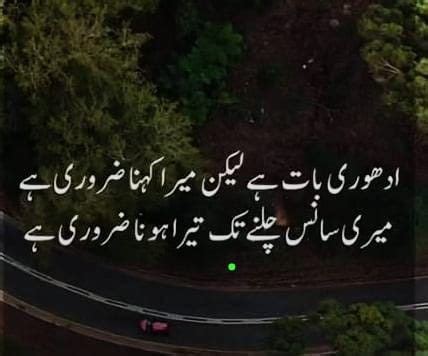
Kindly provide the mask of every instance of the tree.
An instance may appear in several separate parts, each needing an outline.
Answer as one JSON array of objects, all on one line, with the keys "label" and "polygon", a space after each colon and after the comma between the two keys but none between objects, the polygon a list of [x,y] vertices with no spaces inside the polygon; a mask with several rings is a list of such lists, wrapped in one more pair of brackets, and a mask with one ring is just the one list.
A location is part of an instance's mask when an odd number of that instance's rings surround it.
[{"label": "tree", "polygon": [[415,335],[414,333],[415,349],[418,351],[428,351],[428,322],[426,321],[415,321],[414,326],[415,330],[414,328]]},{"label": "tree", "polygon": [[404,114],[417,121],[418,125],[423,131],[428,132],[428,2],[424,0],[399,0],[397,1],[384,1],[380,4],[370,5],[361,20],[359,26],[360,33],[365,41],[362,51],[362,56],[368,64],[375,80],[384,88],[384,103],[390,108]]},{"label": "tree", "polygon": [[303,354],[306,347],[304,339],[305,323],[301,318],[289,317],[280,319],[271,325],[270,330],[269,347],[273,350],[280,351],[282,355],[298,356]]},{"label": "tree", "polygon": [[390,303],[375,303],[371,304],[359,303],[353,304],[349,306],[345,306],[333,300],[329,300],[321,303],[317,314],[320,328],[340,355],[374,355],[391,350],[411,350],[413,344],[412,319],[403,312]]},{"label": "tree", "polygon": [[225,80],[232,65],[235,64],[242,54],[243,44],[243,39],[241,35],[235,32],[230,24],[226,25],[221,25],[206,23],[189,54],[180,57],[175,65],[169,66],[168,72],[164,74],[163,86],[180,100],[187,115],[193,120],[201,122],[206,119],[208,115],[218,102],[226,102],[231,99],[225,91]]},{"label": "tree", "polygon": [[[118,160],[126,166],[145,167],[154,159],[165,156],[169,179],[199,162],[197,150],[192,146],[190,121],[178,112],[175,104],[158,97],[155,87],[143,77],[138,64],[142,45],[151,38],[147,33],[134,33],[127,22],[122,19],[122,10],[128,8],[135,12],[150,12],[156,7],[157,0],[116,0],[106,3],[100,0],[35,0],[25,6],[17,0],[6,7],[7,24],[9,36],[6,48],[6,71],[13,77],[24,104],[22,120],[31,133],[30,139],[34,142],[35,160],[41,180],[52,181],[55,172],[62,172],[69,163],[74,162],[73,177],[93,174],[101,178],[111,173],[113,161]],[[87,221],[111,221],[118,213],[111,208],[123,204],[131,211],[136,211],[141,202],[119,186],[101,197],[88,193],[73,193],[69,199],[62,199],[51,193],[38,196],[35,202],[36,212],[50,222],[62,221],[74,211],[80,211]],[[49,216],[52,211],[56,212],[53,216]]]}]

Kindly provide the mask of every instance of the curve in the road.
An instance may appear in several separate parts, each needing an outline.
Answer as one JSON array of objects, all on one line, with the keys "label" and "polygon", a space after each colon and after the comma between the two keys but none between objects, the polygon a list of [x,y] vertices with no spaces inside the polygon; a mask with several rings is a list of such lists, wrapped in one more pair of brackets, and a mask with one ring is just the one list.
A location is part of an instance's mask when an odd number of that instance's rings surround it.
[{"label": "curve in the road", "polygon": [[[205,317],[179,314],[166,312],[150,308],[134,305],[117,300],[101,296],[92,292],[64,282],[55,279],[47,275],[29,267],[21,263],[1,252],[0,253],[0,260],[9,265],[42,281],[56,286],[75,294],[79,295],[97,302],[134,312],[150,316],[169,320],[173,320],[192,323],[207,324],[238,325],[269,324],[280,318],[277,317],[232,319]],[[400,308],[407,311],[414,310],[428,310],[428,302],[419,303],[400,306]],[[299,316],[304,318],[305,316]]]},{"label": "curve in the road", "polygon": [[133,312],[135,312],[146,315],[165,319],[196,323],[209,324],[226,324],[231,325],[244,324],[248,325],[255,324],[269,324],[278,319],[278,317],[256,318],[231,319],[203,317],[198,316],[184,315],[173,313],[165,312],[145,307],[143,307],[104,297],[87,290],[78,287],[55,279],[45,274],[26,266],[1,252],[0,253],[0,260],[7,264],[24,272],[42,281],[64,289],[68,291],[98,302]]}]

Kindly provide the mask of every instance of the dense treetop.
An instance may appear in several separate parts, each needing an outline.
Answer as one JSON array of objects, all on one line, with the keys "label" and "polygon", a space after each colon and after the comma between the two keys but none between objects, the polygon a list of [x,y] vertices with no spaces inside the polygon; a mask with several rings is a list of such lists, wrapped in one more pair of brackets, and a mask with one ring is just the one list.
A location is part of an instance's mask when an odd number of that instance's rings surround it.
[{"label": "dense treetop", "polygon": [[425,131],[428,131],[428,0],[400,0],[398,1],[386,1],[370,6],[360,22],[360,33],[366,42],[363,48],[362,53],[369,66],[375,80],[384,87],[384,100],[386,105],[408,115],[417,120],[419,127]]},{"label": "dense treetop", "polygon": [[[112,167],[113,160],[120,160],[124,164],[145,167],[153,160],[164,155],[171,180],[182,167],[194,165],[198,155],[191,143],[191,126],[189,121],[177,111],[175,104],[161,98],[156,93],[155,87],[144,78],[139,66],[140,49],[151,37],[146,33],[134,33],[120,14],[126,8],[139,12],[154,11],[156,0],[117,0],[106,5],[104,1],[92,0],[67,1],[63,0],[35,0],[29,5],[15,2],[8,6],[6,16],[8,34],[5,58],[6,72],[12,80],[10,85],[12,100],[19,96],[22,108],[17,116],[10,116],[10,120],[18,120],[29,132],[30,138],[34,143],[35,163],[43,180],[52,179],[54,172],[62,170],[70,163],[74,162],[74,172],[102,175]],[[84,199],[73,200],[82,210],[87,204],[87,211],[94,215],[98,212],[105,214],[114,198],[112,197],[103,203],[88,194]],[[38,202],[44,205],[38,211],[48,211],[54,207],[68,211],[70,202],[61,203],[53,197]],[[9,122],[10,127],[17,126]]]}]

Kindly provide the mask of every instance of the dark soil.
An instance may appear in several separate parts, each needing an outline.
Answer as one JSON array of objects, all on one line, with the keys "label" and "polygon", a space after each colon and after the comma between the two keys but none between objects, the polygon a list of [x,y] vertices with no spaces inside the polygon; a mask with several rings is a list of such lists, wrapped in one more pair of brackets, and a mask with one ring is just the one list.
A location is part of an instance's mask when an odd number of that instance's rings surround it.
[{"label": "dark soil", "polygon": [[1,331],[3,336],[9,341],[13,343],[15,351],[7,352],[4,356],[15,356],[15,352],[22,351],[21,356],[73,356],[77,355],[86,356],[100,355],[109,356],[130,356],[153,355],[154,353],[119,346],[83,336],[46,322],[42,321],[30,316],[23,312],[1,303],[0,305],[1,321]]}]

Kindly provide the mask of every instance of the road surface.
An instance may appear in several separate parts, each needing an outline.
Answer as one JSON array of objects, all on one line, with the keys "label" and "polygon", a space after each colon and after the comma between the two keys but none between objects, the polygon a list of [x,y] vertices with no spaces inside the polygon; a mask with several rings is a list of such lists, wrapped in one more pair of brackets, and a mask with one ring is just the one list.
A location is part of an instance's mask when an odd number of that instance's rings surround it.
[{"label": "road surface", "polygon": [[[140,338],[144,337],[159,342],[177,345],[227,350],[254,350],[263,349],[269,323],[276,318],[291,315],[304,315],[314,310],[320,301],[331,298],[347,303],[381,300],[392,301],[398,305],[418,309],[418,317],[428,318],[428,278],[423,278],[376,284],[280,291],[252,291],[241,292],[217,291],[179,286],[144,280],[136,276],[66,252],[57,252],[51,256],[50,266],[55,266],[50,271],[42,273],[33,267],[35,259],[29,244],[24,241],[22,233],[3,218],[0,222],[0,252],[2,289],[7,293],[27,303],[56,315],[94,328],[129,337]],[[142,335],[138,328],[138,320],[149,315],[170,320],[172,332],[169,337],[162,338]]]}]

